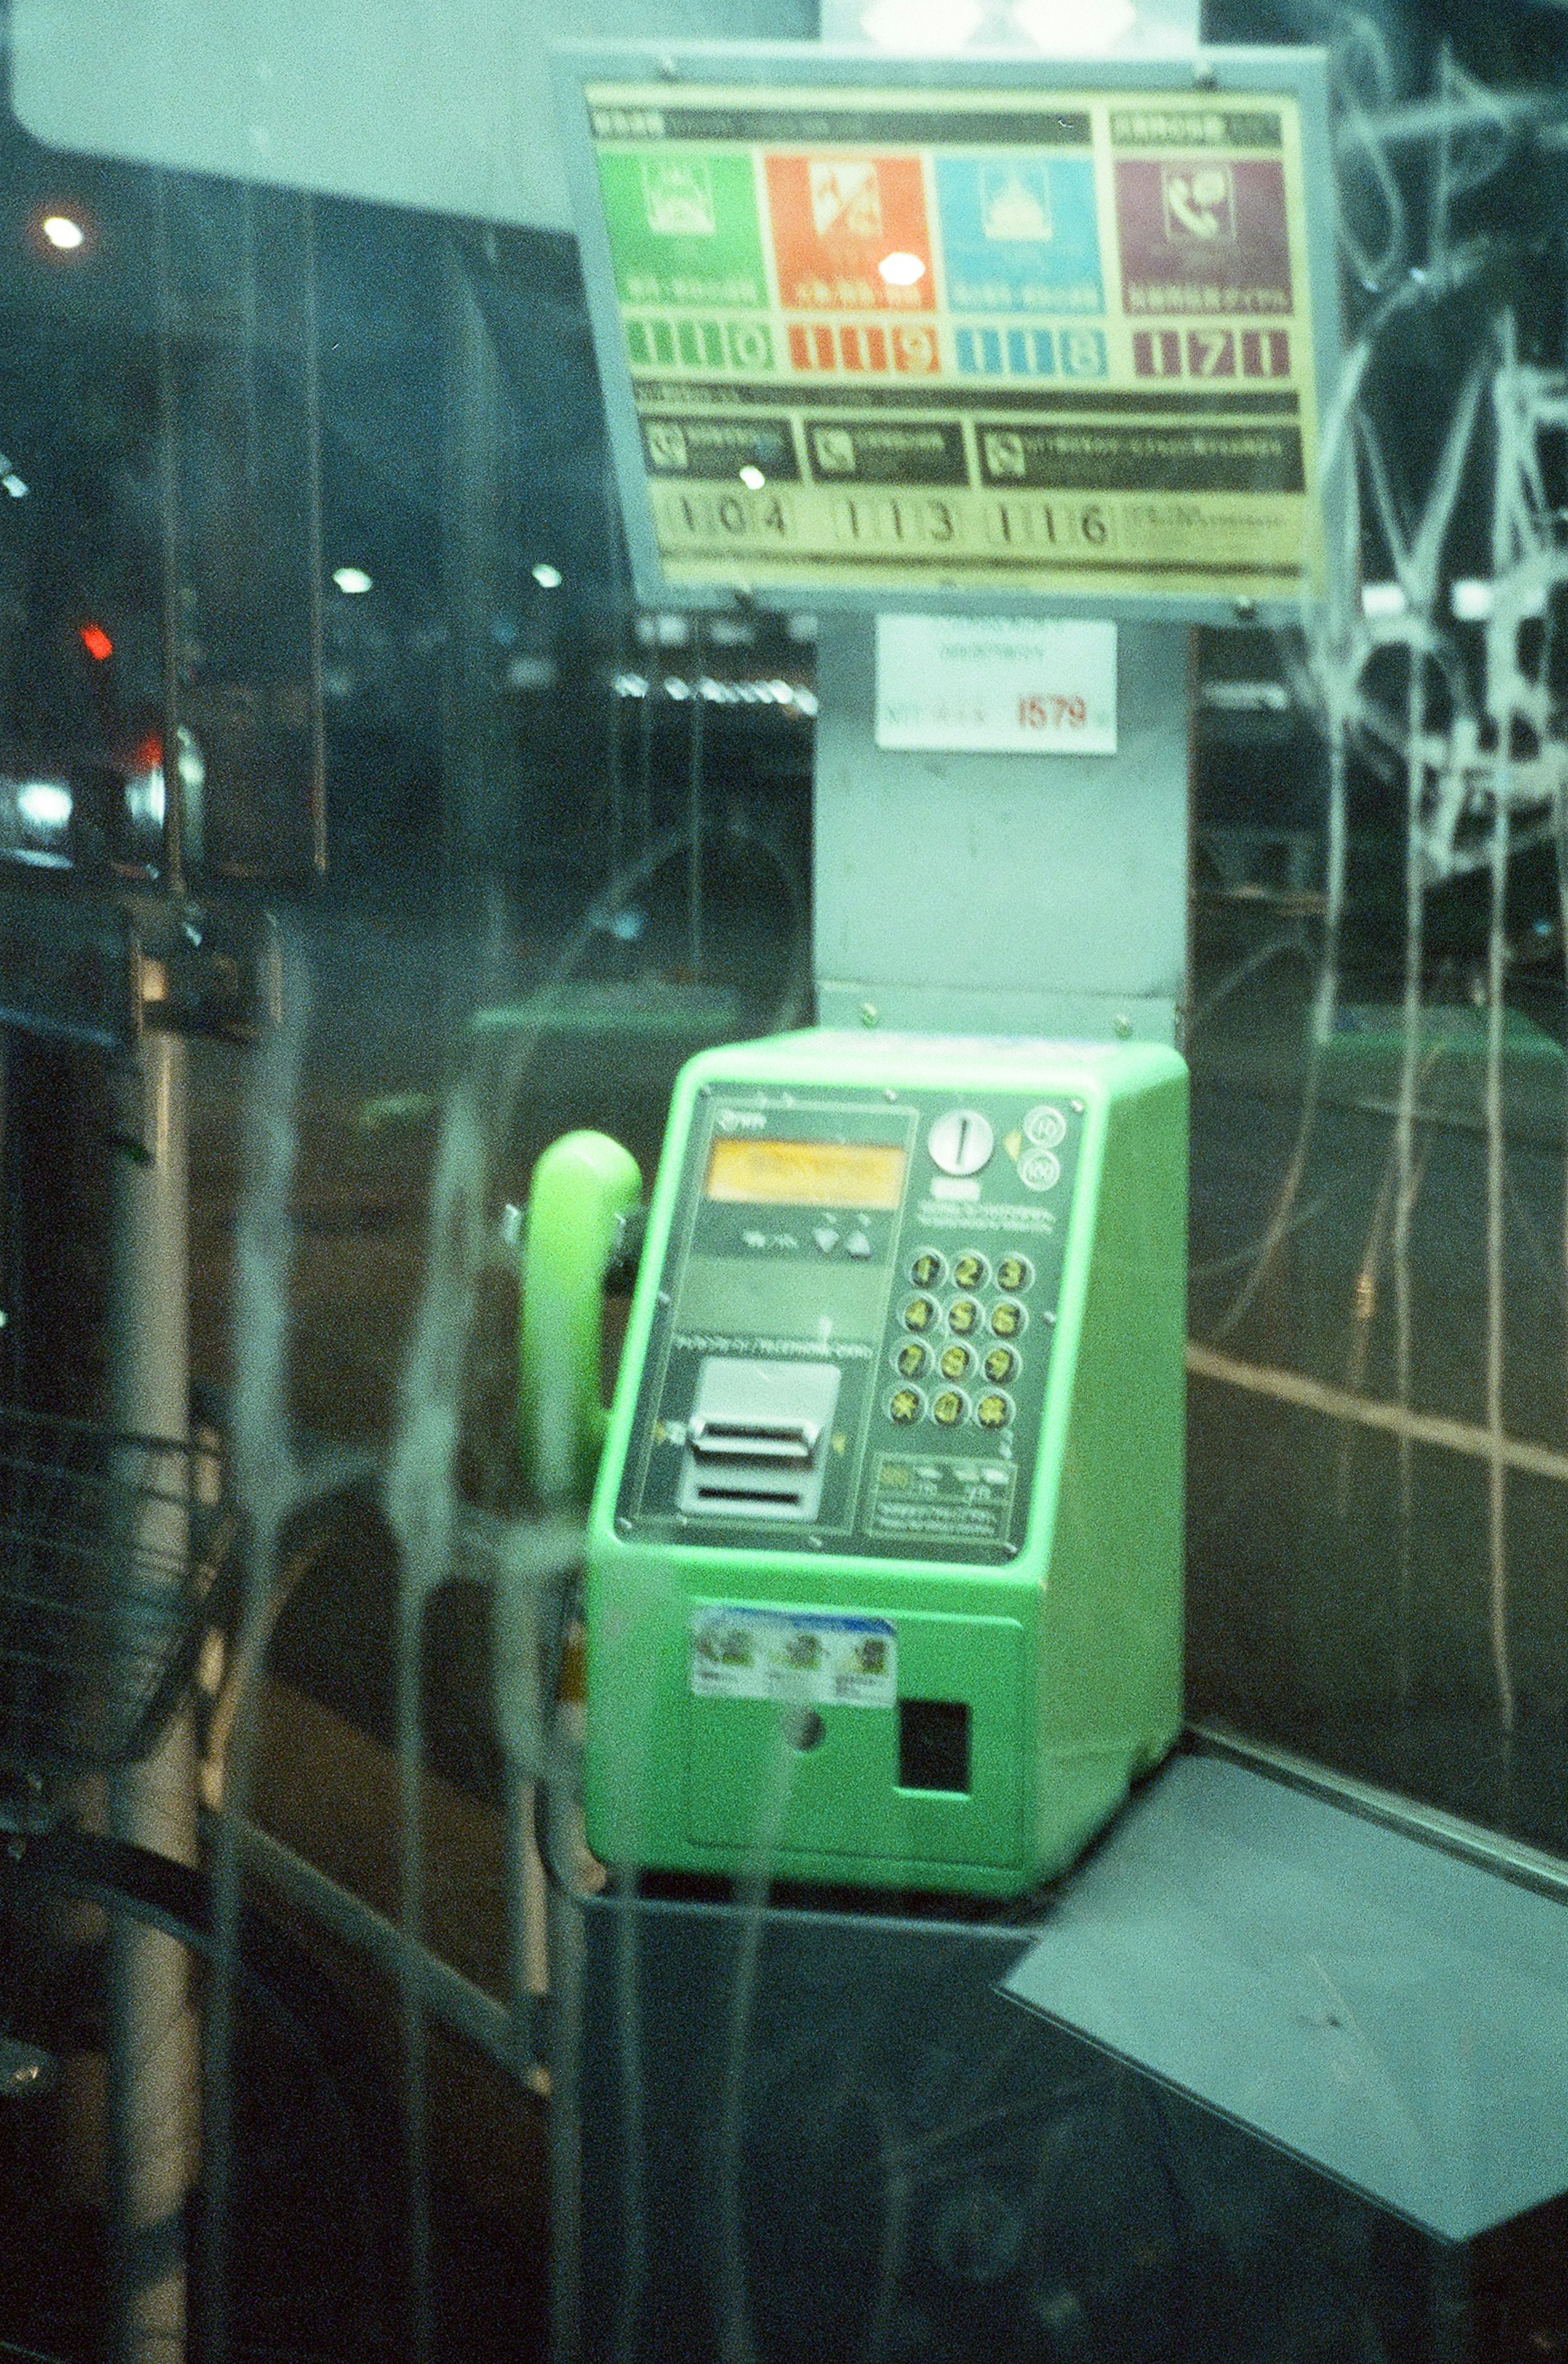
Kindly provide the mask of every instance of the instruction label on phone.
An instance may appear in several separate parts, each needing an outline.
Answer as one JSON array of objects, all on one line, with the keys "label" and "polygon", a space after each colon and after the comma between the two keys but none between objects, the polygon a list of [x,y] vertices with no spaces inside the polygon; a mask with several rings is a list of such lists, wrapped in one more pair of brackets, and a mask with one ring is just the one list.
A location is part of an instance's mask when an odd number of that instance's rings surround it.
[{"label": "instruction label on phone", "polygon": [[690,1625],[690,1689],[694,1697],[744,1699],[890,1708],[896,1699],[896,1632],[887,1620],[844,1615],[763,1611],[742,1606],[703,1604],[694,1611]]},{"label": "instruction label on phone", "polygon": [[1023,622],[924,616],[881,616],[876,619],[876,744],[890,749],[1113,755],[1117,749],[1117,627],[1099,621]]}]

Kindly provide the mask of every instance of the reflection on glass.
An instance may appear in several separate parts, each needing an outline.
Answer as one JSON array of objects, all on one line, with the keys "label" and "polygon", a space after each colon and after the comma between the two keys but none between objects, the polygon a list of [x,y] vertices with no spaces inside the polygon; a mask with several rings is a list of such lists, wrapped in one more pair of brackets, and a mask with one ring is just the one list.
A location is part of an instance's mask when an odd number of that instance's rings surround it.
[{"label": "reflection on glass", "polygon": [[[651,2354],[694,2290],[714,2354],[1102,2362],[1428,2353],[1431,2322],[1451,2319],[1415,2226],[1004,2002],[1006,1923],[943,1924],[941,1948],[915,1944],[924,1909],[854,1919],[842,1895],[763,1901],[785,1800],[828,1789],[837,1736],[782,1726],[758,1815],[755,1880],[727,1907],[704,1895],[688,1953],[660,1950],[675,1901],[611,1890],[584,1989],[533,1848],[578,1892],[607,1878],[584,1857],[569,1793],[584,1701],[572,1519],[539,1526],[516,1444],[517,1219],[545,1144],[577,1127],[624,1140],[651,1183],[672,1088],[689,1052],[809,1018],[815,618],[639,613],[626,574],[576,258],[561,229],[45,146],[7,116],[0,273],[0,983],[5,990],[5,1401],[92,1428],[185,1431],[190,1398],[242,1503],[257,1622],[195,1805],[139,1834],[201,1858],[227,1899],[219,1804],[315,1929],[379,1950],[371,2037],[333,2009],[372,2247],[347,2275],[311,2219],[351,2185],[302,2138],[288,2213],[266,2214],[272,2096],[320,2093],[316,2068],[239,2051],[232,2140],[209,2131],[203,2184],[232,2234],[230,2331],[268,2352],[368,2353],[361,2292],[412,2259],[427,2312],[389,2333],[387,2352],[469,2359],[542,2353],[550,2307],[586,2306],[604,2353]],[[1566,17],[1454,6],[1443,39],[1412,8],[1335,20],[1339,186],[1351,361],[1323,433],[1350,521],[1329,558],[1332,596],[1298,630],[1201,635],[1195,656],[1188,1712],[1568,1855],[1568,1217],[1565,1200]],[[1304,1971],[1291,2038],[1335,2063],[1335,2093],[1376,2096],[1428,2024],[1390,1947],[1331,1994]],[[901,1153],[822,1143],[716,1145],[708,1188],[735,1203],[895,1206]],[[62,2254],[39,2121],[3,2124],[15,2288],[0,2293],[0,2341],[44,2353],[96,2339],[21,2270]],[[613,2147],[582,2197],[583,2275],[551,2301],[542,2268],[547,2107],[527,2054],[528,1995],[550,1986],[557,2120]],[[127,1311],[123,1251],[158,1186],[187,1266]],[[1564,2311],[1515,2266],[1498,2268],[1520,2354],[1551,2354]],[[984,11],[867,11],[876,39],[955,42]],[[128,1329],[158,1333],[162,1411],[123,1391]],[[933,1349],[906,1340],[880,1366],[889,1403],[933,1387]],[[941,1717],[855,1728],[919,1774]],[[184,2191],[142,2187],[134,2230],[161,2258]],[[85,2287],[107,2268],[102,2225],[72,2218]],[[6,2025],[58,2049],[51,1961],[47,2026],[23,2028],[13,1971]],[[1255,39],[1254,12],[1225,0],[1206,29]],[[457,0],[426,13],[446,53],[462,53]],[[455,2069],[424,2024],[451,2015],[468,2049]],[[998,853],[998,895],[1051,895]],[[262,87],[260,17],[233,69]],[[986,1386],[1011,1384],[1013,1346],[986,1347]]]}]

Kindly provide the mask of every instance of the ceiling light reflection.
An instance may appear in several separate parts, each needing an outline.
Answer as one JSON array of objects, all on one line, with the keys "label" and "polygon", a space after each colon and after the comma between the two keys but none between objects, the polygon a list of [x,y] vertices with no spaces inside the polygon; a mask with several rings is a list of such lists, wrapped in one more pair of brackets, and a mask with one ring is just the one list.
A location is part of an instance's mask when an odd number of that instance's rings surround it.
[{"label": "ceiling light reflection", "polygon": [[972,39],[984,15],[977,0],[873,0],[861,16],[861,27],[867,39],[885,50],[905,54],[950,54],[962,50]]},{"label": "ceiling light reflection", "polygon": [[1099,54],[1120,45],[1138,20],[1131,0],[1018,0],[1012,16],[1018,27],[1039,49],[1051,55],[1080,56]]}]

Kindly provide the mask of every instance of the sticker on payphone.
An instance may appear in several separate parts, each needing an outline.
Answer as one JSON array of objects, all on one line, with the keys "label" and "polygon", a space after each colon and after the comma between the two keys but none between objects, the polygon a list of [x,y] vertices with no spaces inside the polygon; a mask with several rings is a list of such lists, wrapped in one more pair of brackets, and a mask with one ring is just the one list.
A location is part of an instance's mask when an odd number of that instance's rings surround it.
[{"label": "sticker on payphone", "polygon": [[870,1526],[873,1534],[951,1542],[955,1544],[1006,1541],[1017,1480],[1017,1467],[1009,1462],[884,1454],[877,1458],[872,1499]]},{"label": "sticker on payphone", "polygon": [[694,1697],[791,1701],[807,1704],[893,1707],[896,1695],[896,1632],[889,1621],[851,1615],[762,1611],[737,1605],[705,1605],[694,1610],[690,1625],[690,1689]]}]

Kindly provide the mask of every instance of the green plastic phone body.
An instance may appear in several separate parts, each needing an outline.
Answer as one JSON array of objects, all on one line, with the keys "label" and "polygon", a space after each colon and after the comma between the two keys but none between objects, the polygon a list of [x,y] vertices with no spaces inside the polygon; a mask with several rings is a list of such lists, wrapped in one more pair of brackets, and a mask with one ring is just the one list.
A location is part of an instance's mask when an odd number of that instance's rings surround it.
[{"label": "green plastic phone body", "polygon": [[1180,1728],[1187,1076],[1167,1048],[817,1031],[703,1053],[679,1077],[588,1530],[586,1828],[594,1850],[614,1865],[993,1895],[1015,1894],[1068,1864]]}]

